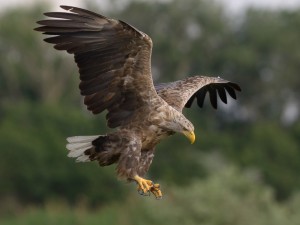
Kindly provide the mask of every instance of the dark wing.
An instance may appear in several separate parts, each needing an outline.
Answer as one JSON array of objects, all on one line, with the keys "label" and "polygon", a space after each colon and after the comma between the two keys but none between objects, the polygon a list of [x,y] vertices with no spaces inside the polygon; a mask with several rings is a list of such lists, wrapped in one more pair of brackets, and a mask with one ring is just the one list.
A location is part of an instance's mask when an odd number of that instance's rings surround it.
[{"label": "dark wing", "polygon": [[155,85],[156,90],[159,96],[164,99],[167,103],[176,109],[181,112],[184,107],[190,108],[194,100],[197,100],[198,107],[203,107],[204,100],[207,92],[209,93],[210,101],[213,107],[217,110],[217,97],[219,96],[221,100],[225,103],[227,103],[227,98],[226,91],[232,98],[236,99],[236,95],[235,91],[242,91],[238,84],[227,81],[217,77],[193,76],[195,77],[189,77],[185,79],[174,82],[168,83],[163,83]]},{"label": "dark wing", "polygon": [[66,50],[69,54],[74,54],[75,60],[79,68],[80,78],[81,81],[79,87],[84,98],[84,102],[89,110],[96,114],[108,109],[107,119],[109,127],[113,128],[128,123],[134,114],[135,110],[145,106],[155,97],[159,98],[154,88],[151,73],[150,65],[152,46],[152,41],[147,35],[122,21],[111,19],[84,9],[68,6],[62,6],[60,7],[70,12],[49,12],[44,14],[55,19],[37,21],[41,26],[34,30],[40,31],[47,35],[55,35],[45,39],[45,41],[54,44],[54,48],[58,50]]}]

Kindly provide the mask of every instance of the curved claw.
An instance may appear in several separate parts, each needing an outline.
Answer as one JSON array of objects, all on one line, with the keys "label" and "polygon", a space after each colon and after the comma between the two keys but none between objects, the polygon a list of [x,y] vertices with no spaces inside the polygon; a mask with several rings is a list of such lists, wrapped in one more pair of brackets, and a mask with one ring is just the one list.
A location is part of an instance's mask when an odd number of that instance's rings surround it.
[{"label": "curved claw", "polygon": [[144,194],[143,190],[139,188],[139,185],[137,189],[137,190],[140,195],[144,195]]},{"label": "curved claw", "polygon": [[141,189],[140,189],[138,185],[138,193],[143,196],[150,196],[150,191],[145,192]]},{"label": "curved claw", "polygon": [[162,196],[158,196],[154,198],[156,198],[156,200],[161,200],[162,198]]},{"label": "curved claw", "polygon": [[150,191],[153,186],[153,182],[151,180],[147,180],[142,178],[138,176],[134,176],[136,177],[134,178],[137,183],[138,183],[138,188],[137,186],[138,193],[144,196],[150,196]]},{"label": "curved claw", "polygon": [[154,184],[151,188],[150,190],[153,194],[157,200],[163,199],[162,198],[162,193],[160,189],[160,185],[158,184]]},{"label": "curved claw", "polygon": [[162,193],[160,189],[160,185],[158,184],[154,184],[151,180],[147,180],[138,176],[135,176],[134,178],[138,185],[137,189],[139,194],[145,196],[150,196],[152,192],[156,199],[162,199]]}]

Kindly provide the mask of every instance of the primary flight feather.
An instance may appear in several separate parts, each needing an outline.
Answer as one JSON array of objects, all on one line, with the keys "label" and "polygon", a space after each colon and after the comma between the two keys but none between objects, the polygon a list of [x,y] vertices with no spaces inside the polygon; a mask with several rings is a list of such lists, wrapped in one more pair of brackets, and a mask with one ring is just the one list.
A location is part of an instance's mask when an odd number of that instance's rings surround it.
[{"label": "primary flight feather", "polygon": [[78,66],[81,80],[79,87],[88,110],[96,114],[107,111],[106,117],[108,127],[118,129],[105,135],[69,137],[67,147],[70,156],[81,162],[98,161],[101,167],[116,163],[118,177],[137,182],[139,192],[145,196],[152,192],[156,198],[162,198],[162,193],[159,185],[143,178],[147,172],[154,156],[155,146],[163,139],[178,132],[184,134],[192,143],[195,141],[194,126],[181,112],[184,107],[190,108],[194,100],[202,108],[206,93],[209,93],[210,100],[213,107],[217,109],[217,97],[227,104],[227,92],[232,98],[236,98],[236,92],[241,90],[237,84],[215,77],[196,76],[173,82],[154,85],[151,72],[151,62],[152,42],[149,36],[130,25],[120,20],[111,19],[87,10],[70,6],[61,6],[66,12],[49,12],[44,14],[53,19],[37,21],[40,27],[34,29],[52,37],[45,38],[45,41],[54,44],[54,48],[58,50],[64,50],[73,55]]}]

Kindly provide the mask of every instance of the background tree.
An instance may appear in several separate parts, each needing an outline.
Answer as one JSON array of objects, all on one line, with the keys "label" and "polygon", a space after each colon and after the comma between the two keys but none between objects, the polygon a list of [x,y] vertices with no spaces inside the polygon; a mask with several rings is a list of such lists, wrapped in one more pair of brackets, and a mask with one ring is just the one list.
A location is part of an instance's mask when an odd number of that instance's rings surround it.
[{"label": "background tree", "polygon": [[[165,222],[165,218],[174,218],[174,222],[182,222],[185,215],[189,217],[192,224],[201,221],[205,224],[217,224],[250,221],[257,224],[283,224],[291,218],[290,224],[296,224],[297,216],[293,214],[299,205],[299,194],[300,180],[298,174],[300,168],[299,76],[299,11],[272,11],[249,9],[243,18],[234,18],[225,14],[221,6],[211,1],[190,0],[186,1],[175,0],[164,2],[131,1],[126,5],[105,11],[97,9],[95,5],[86,5],[90,9],[128,22],[150,35],[154,43],[152,62],[155,82],[165,82],[196,74],[220,76],[241,84],[243,91],[238,97],[238,103],[229,102],[228,106],[220,103],[220,108],[217,112],[208,104],[201,110],[195,107],[185,112],[195,125],[198,138],[196,145],[190,145],[180,136],[171,138],[159,145],[149,176],[159,177],[166,193],[170,193],[159,214],[152,216],[152,210],[157,203],[140,203],[146,199],[138,199],[135,192],[131,194],[123,183],[115,180],[114,167],[100,168],[95,164],[76,164],[66,157],[65,137],[82,134],[100,134],[107,131],[104,116],[92,117],[83,104],[78,89],[79,77],[72,56],[56,51],[42,40],[42,36],[33,31],[36,21],[43,18],[42,12],[49,11],[49,7],[42,7],[26,10],[19,8],[2,13],[0,23],[0,49],[2,57],[0,61],[0,199],[0,214],[15,216],[20,208],[28,213],[24,206],[32,204],[47,205],[39,211],[36,206],[33,218],[50,218],[55,214],[52,209],[61,206],[66,217],[73,223],[74,212],[67,205],[71,205],[84,214],[83,218],[111,224],[119,218],[132,224],[141,222],[143,218],[159,223]],[[206,164],[221,166],[233,163],[235,169],[228,174],[206,168]],[[236,209],[241,217],[219,213],[228,208]],[[244,179],[245,171],[255,171],[256,181]],[[209,160],[206,155],[218,155],[226,160]],[[93,205],[101,218],[87,211]],[[21,221],[27,221],[27,213]],[[135,211],[137,204],[142,207]],[[223,199],[220,205],[217,199]]]}]

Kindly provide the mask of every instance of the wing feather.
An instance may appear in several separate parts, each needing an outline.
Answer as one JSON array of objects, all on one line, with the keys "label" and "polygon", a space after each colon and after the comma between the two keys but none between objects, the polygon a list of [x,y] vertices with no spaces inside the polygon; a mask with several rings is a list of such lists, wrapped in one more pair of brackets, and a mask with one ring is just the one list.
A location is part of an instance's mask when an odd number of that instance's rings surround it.
[{"label": "wing feather", "polygon": [[93,18],[85,15],[73,14],[68,13],[64,12],[48,12],[44,13],[45,16],[54,18],[67,19],[76,21],[89,23],[90,22],[94,22]]},{"label": "wing feather", "polygon": [[35,29],[36,30],[52,36],[43,40],[49,43],[54,44],[54,48],[58,50],[65,50],[69,53],[74,54],[75,61],[79,67],[80,79],[81,81],[79,86],[81,93],[85,98],[84,102],[89,110],[96,114],[108,110],[107,118],[109,127],[114,127],[125,125],[134,116],[134,112],[141,107],[147,107],[153,98],[159,98],[154,87],[150,67],[151,61],[152,41],[147,35],[128,24],[122,21],[111,19],[84,9],[68,6],[60,6],[69,12],[49,12],[44,14],[51,18],[36,22],[41,26]]},{"label": "wing feather", "polygon": [[[204,100],[206,95],[206,91],[204,90],[199,90],[199,92],[195,95],[193,96],[197,98],[197,104],[199,107],[203,107]],[[191,104],[192,106],[192,103]]]},{"label": "wing feather", "polygon": [[236,91],[241,91],[240,85],[225,80],[218,77],[195,76],[193,77],[189,77],[185,79],[179,81],[168,83],[164,83],[155,85],[156,90],[159,96],[163,98],[167,103],[176,109],[181,112],[184,107],[190,108],[192,104],[195,99],[197,100],[197,105],[202,108],[204,103],[205,97],[208,92],[210,101],[213,108],[217,109],[218,105],[218,95],[224,103],[227,103],[227,98],[226,91],[232,98],[236,99]]},{"label": "wing feather", "polygon": [[227,104],[227,98],[226,93],[223,87],[218,85],[216,85],[216,88],[219,96],[222,101],[226,104]]},{"label": "wing feather", "polygon": [[217,109],[217,96],[216,89],[215,89],[208,85],[207,87],[209,94],[211,104],[213,107],[213,108]]},{"label": "wing feather", "polygon": [[226,86],[224,87],[229,95],[234,99],[236,99],[236,92],[235,94],[234,88],[233,88],[230,86]]}]

